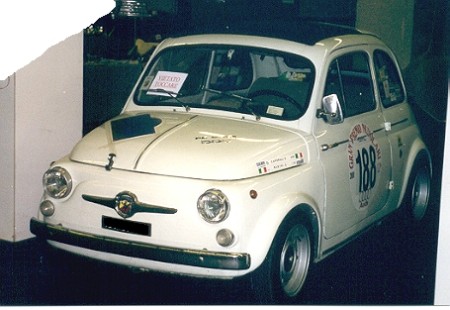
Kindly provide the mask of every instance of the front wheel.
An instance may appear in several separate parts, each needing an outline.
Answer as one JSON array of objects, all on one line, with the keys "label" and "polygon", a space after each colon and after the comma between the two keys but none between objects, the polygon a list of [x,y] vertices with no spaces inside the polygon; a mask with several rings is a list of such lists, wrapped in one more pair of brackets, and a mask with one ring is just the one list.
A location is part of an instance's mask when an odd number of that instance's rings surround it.
[{"label": "front wheel", "polygon": [[291,219],[282,225],[276,237],[263,264],[254,274],[252,278],[252,286],[258,299],[262,303],[291,303],[299,293],[305,282],[309,267],[311,258],[311,240],[309,231],[306,225],[302,223],[297,223]]}]

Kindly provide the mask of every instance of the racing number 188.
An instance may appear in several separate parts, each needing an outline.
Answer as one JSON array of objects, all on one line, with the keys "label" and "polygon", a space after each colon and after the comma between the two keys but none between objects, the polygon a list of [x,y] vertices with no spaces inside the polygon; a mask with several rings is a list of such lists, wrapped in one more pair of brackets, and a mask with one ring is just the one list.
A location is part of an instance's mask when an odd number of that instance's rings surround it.
[{"label": "racing number 188", "polygon": [[356,163],[359,167],[359,192],[364,192],[371,189],[375,186],[377,169],[376,168],[376,150],[371,144],[368,149],[364,147],[360,150],[358,150],[356,159]]}]

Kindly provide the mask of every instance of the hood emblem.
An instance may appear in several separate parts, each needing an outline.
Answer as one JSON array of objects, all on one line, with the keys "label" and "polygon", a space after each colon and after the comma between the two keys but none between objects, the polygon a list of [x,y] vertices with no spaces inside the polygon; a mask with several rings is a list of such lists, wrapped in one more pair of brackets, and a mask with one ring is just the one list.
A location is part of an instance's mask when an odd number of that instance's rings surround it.
[{"label": "hood emblem", "polygon": [[115,209],[118,214],[124,218],[127,218],[133,215],[133,208],[137,201],[136,197],[133,193],[129,192],[120,192],[115,198]]}]

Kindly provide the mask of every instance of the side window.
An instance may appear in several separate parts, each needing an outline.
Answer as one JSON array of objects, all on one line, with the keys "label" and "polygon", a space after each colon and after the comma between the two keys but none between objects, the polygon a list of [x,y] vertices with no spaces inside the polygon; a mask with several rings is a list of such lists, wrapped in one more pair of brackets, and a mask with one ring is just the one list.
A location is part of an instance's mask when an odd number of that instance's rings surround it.
[{"label": "side window", "polygon": [[368,57],[364,52],[353,52],[337,58],[330,65],[326,82],[325,91],[325,96],[331,94],[337,94],[342,106],[344,117],[348,117],[374,110],[376,106],[369,66]]},{"label": "side window", "polygon": [[376,76],[378,88],[383,106],[388,107],[404,101],[405,97],[404,91],[401,82],[399,74],[395,65],[393,61],[389,55],[381,50],[377,50],[374,54],[374,59],[376,72]]}]

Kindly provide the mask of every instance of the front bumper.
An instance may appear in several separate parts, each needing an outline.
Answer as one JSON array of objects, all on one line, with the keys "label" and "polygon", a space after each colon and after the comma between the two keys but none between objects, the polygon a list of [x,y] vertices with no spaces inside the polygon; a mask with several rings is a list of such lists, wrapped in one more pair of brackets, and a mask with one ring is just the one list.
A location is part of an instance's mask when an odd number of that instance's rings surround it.
[{"label": "front bumper", "polygon": [[60,225],[55,225],[42,222],[32,217],[30,224],[30,231],[38,237],[92,250],[161,262],[175,264],[193,266],[207,268],[229,270],[245,270],[250,268],[250,255],[246,253],[213,252],[204,250],[197,250],[166,247],[139,242],[129,241],[86,233],[65,228]]}]

